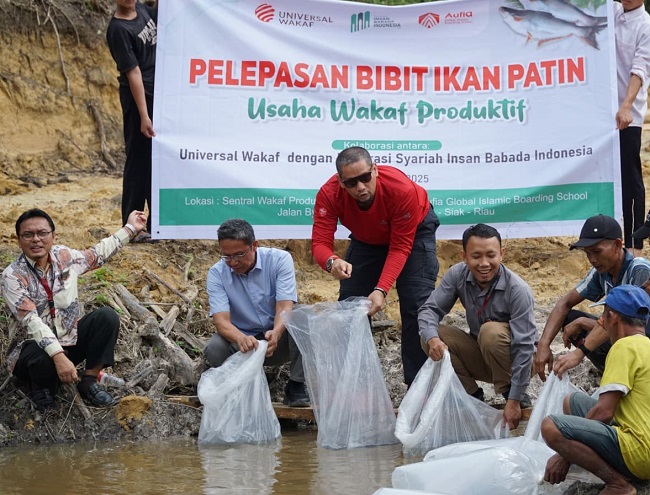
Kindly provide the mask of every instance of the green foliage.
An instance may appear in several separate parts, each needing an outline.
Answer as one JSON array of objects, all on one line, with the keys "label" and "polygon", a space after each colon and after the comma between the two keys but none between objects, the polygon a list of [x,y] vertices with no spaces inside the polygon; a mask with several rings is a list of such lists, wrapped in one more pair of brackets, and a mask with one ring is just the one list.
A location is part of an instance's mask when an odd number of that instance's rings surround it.
[{"label": "green foliage", "polygon": [[93,279],[98,282],[107,282],[108,280],[108,276],[110,271],[104,266],[103,266],[93,272],[90,276]]},{"label": "green foliage", "polygon": [[125,285],[128,279],[127,275],[123,274],[124,273],[118,274],[116,273],[105,266],[102,266],[90,274],[89,276],[91,279],[104,285],[108,285],[109,282],[114,282],[119,283]]},{"label": "green foliage", "polygon": [[606,0],[573,0],[572,3],[578,7],[584,10],[591,10],[595,11],[606,3]]},{"label": "green foliage", "polygon": [[97,294],[94,299],[95,303],[102,305],[105,305],[109,304],[109,300],[107,296],[103,294]]}]

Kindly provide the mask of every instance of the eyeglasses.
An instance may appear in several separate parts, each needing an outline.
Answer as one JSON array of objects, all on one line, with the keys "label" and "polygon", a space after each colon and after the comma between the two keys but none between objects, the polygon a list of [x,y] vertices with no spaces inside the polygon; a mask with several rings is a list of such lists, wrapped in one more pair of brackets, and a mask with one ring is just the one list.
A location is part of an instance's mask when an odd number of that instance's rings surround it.
[{"label": "eyeglasses", "polygon": [[239,261],[243,260],[248,253],[252,250],[252,247],[249,247],[246,251],[232,255],[223,255],[219,257],[227,263],[234,261]]},{"label": "eyeglasses", "polygon": [[34,238],[34,237],[38,237],[40,239],[44,239],[48,237],[52,232],[53,231],[47,231],[44,230],[36,232],[27,231],[20,234],[20,235],[23,239],[30,240]]},{"label": "eyeglasses", "polygon": [[359,181],[365,184],[371,181],[372,177],[373,168],[371,167],[370,171],[361,175],[344,180],[341,181],[343,185],[347,188],[352,188],[356,187]]}]

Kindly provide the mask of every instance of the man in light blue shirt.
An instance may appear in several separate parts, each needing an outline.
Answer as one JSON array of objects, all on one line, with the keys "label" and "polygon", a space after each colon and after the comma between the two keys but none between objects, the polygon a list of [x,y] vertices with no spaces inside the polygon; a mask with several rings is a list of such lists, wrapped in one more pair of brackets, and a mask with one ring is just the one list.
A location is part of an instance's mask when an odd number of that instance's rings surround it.
[{"label": "man in light blue shirt", "polygon": [[210,268],[207,278],[207,290],[209,297],[210,311],[217,333],[213,335],[204,350],[204,357],[211,367],[220,367],[228,357],[238,351],[247,352],[257,348],[259,340],[268,340],[265,366],[279,365],[290,360],[290,378],[285,389],[286,395],[285,403],[292,407],[305,407],[311,405],[306,389],[301,356],[297,346],[285,328],[280,315],[282,311],[291,310],[297,299],[295,275],[292,257],[288,252],[279,249],[259,247],[252,226],[243,219],[229,219],[218,228],[218,240],[222,259]]}]

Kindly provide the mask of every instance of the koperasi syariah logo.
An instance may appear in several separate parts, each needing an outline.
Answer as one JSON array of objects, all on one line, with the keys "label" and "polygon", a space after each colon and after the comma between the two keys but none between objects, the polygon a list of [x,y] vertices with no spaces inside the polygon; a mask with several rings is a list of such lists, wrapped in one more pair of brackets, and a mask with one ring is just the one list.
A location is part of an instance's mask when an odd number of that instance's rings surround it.
[{"label": "koperasi syariah logo", "polygon": [[366,11],[364,12],[360,12],[351,16],[351,25],[350,32],[356,32],[370,27],[370,11]]},{"label": "koperasi syariah logo", "polygon": [[401,28],[401,24],[389,17],[384,15],[372,15],[370,11],[363,11],[351,15],[350,20],[351,18],[350,32],[354,33],[371,28]]},{"label": "koperasi syariah logo", "polygon": [[423,26],[429,29],[436,25],[440,23],[440,17],[438,14],[429,12],[421,15],[418,19],[418,23]]},{"label": "koperasi syariah logo", "polygon": [[264,3],[258,6],[255,10],[255,14],[258,19],[263,22],[269,22],[273,20],[275,13],[275,9],[269,4]]}]

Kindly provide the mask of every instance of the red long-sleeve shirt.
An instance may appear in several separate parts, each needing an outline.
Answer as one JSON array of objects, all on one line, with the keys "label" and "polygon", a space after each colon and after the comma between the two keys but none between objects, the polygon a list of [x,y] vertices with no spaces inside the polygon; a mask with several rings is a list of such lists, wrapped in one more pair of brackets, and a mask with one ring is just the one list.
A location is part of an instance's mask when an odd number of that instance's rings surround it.
[{"label": "red long-sleeve shirt", "polygon": [[324,269],[328,259],[334,254],[333,250],[334,236],[338,221],[349,230],[354,238],[367,244],[389,246],[388,255],[379,280],[376,285],[387,291],[391,288],[401,271],[411,251],[417,227],[423,220],[429,211],[430,205],[426,190],[412,181],[400,170],[390,166],[378,166],[374,201],[368,211],[361,210],[354,199],[340,185],[336,174],[329,179],[320,189],[316,197],[312,235],[312,253],[317,263]]}]

